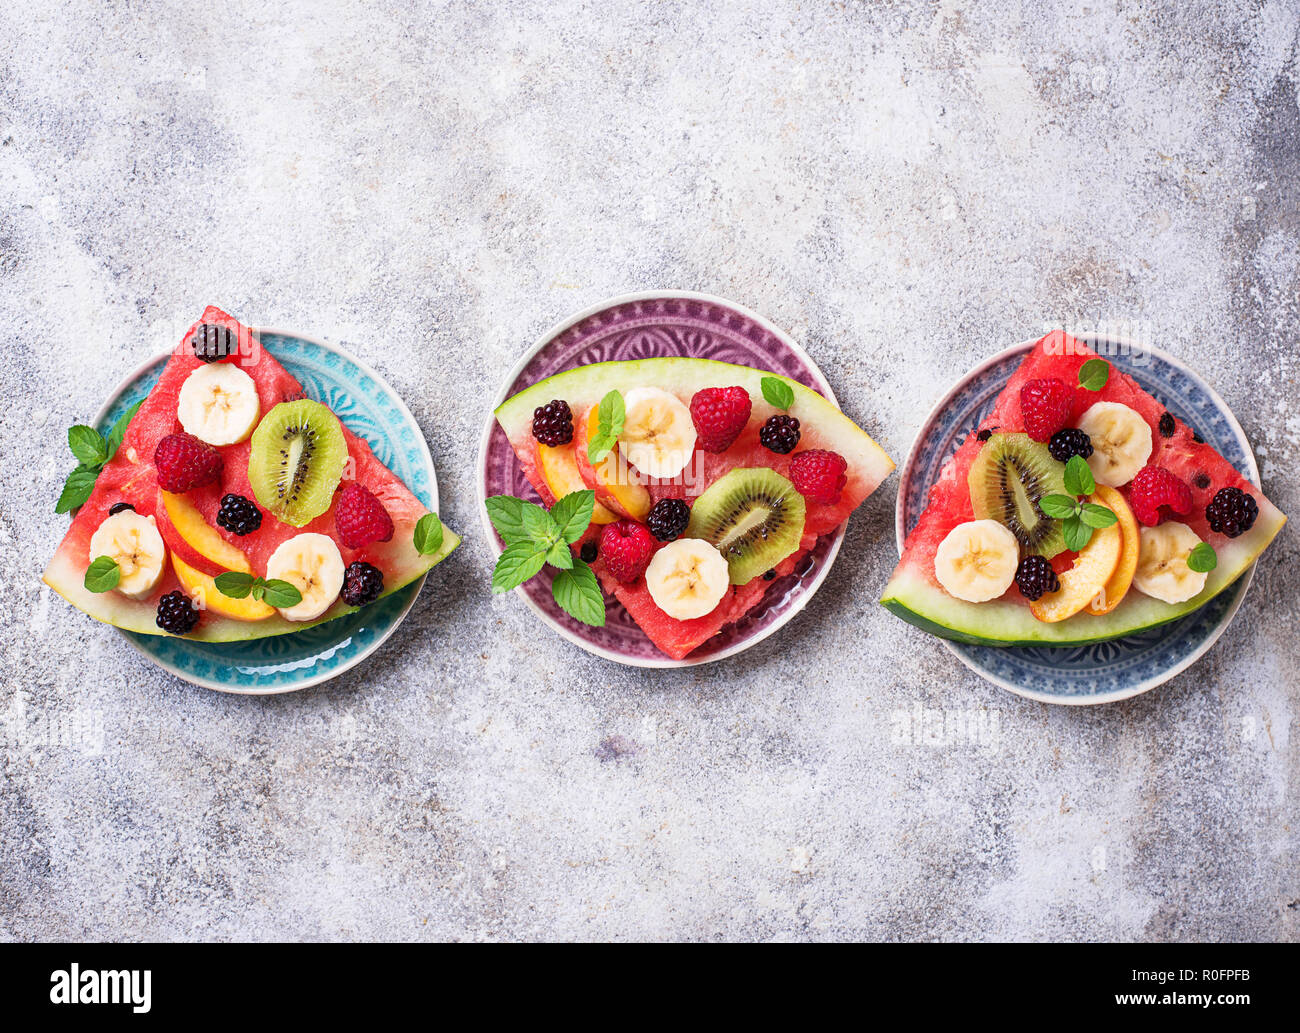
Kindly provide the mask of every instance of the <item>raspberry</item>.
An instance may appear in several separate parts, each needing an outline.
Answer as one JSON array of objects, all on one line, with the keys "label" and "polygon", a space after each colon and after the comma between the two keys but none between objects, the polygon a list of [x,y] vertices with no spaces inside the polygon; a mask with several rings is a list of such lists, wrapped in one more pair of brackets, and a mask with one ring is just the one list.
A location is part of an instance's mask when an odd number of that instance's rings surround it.
[{"label": "raspberry", "polygon": [[1020,394],[1021,413],[1026,433],[1035,441],[1046,442],[1069,421],[1074,399],[1074,391],[1057,377],[1030,381],[1022,386]]},{"label": "raspberry", "polygon": [[162,438],[155,450],[154,461],[158,476],[158,481],[163,490],[174,493],[182,493],[217,479],[223,474],[224,464],[221,454],[213,447],[193,436],[185,433],[175,433]]},{"label": "raspberry", "polygon": [[200,614],[193,606],[189,598],[183,592],[176,590],[162,596],[157,606],[156,625],[170,634],[183,635],[193,630],[200,618]]},{"label": "raspberry", "polygon": [[214,324],[199,324],[190,342],[195,356],[205,363],[210,363],[227,357],[238,350],[237,335],[227,327]]},{"label": "raspberry", "polygon": [[835,452],[818,449],[804,450],[794,456],[790,465],[790,478],[796,489],[806,498],[825,504],[832,505],[838,502],[846,482],[847,461]]},{"label": "raspberry", "polygon": [[623,519],[605,526],[601,536],[600,553],[608,570],[621,582],[628,583],[635,581],[643,574],[655,551],[655,541],[648,529],[635,521]]},{"label": "raspberry", "polygon": [[704,452],[721,453],[731,446],[747,424],[752,408],[750,396],[744,388],[734,386],[721,388],[707,388],[694,393],[690,403],[690,411],[697,434],[697,443]]},{"label": "raspberry", "polygon": [[379,569],[370,564],[358,561],[350,564],[346,569],[341,595],[347,605],[357,607],[363,606],[377,599],[383,592],[383,575]]},{"label": "raspberry", "polygon": [[1252,495],[1235,487],[1226,487],[1219,490],[1206,508],[1205,514],[1211,531],[1224,534],[1227,538],[1235,538],[1251,529],[1258,515],[1258,504]]},{"label": "raspberry", "polygon": [[389,541],[395,532],[391,518],[381,502],[367,489],[358,482],[354,481],[345,486],[339,496],[335,511],[335,524],[341,544],[352,549],[359,549],[375,541]]},{"label": "raspberry", "polygon": [[1080,429],[1072,428],[1066,428],[1053,434],[1048,445],[1049,451],[1053,458],[1062,463],[1067,463],[1073,456],[1077,455],[1086,460],[1093,454],[1094,448],[1088,434]]},{"label": "raspberry", "polygon": [[239,536],[247,535],[259,529],[262,522],[263,515],[254,502],[247,498],[237,494],[230,493],[223,496],[216,517],[216,521],[218,525]]},{"label": "raspberry", "polygon": [[1137,519],[1146,526],[1157,526],[1164,518],[1160,507],[1167,507],[1180,516],[1190,513],[1193,501],[1190,487],[1175,475],[1163,467],[1147,465],[1134,477],[1129,486],[1129,503]]},{"label": "raspberry", "polygon": [[664,498],[656,502],[650,512],[647,521],[650,532],[658,541],[667,543],[678,539],[685,531],[690,519],[690,506],[682,500],[673,498]]},{"label": "raspberry", "polygon": [[541,443],[551,447],[557,447],[570,443],[573,439],[574,430],[572,413],[566,401],[560,400],[553,400],[548,403],[535,409],[533,423],[533,436]]},{"label": "raspberry", "polygon": [[1056,592],[1060,589],[1059,578],[1050,561],[1039,555],[1030,555],[1021,560],[1015,575],[1016,584],[1026,599],[1036,601],[1045,594]]},{"label": "raspberry", "polygon": [[789,415],[777,414],[768,419],[761,430],[759,436],[760,444],[777,454],[789,454],[797,445],[800,438],[799,421]]}]

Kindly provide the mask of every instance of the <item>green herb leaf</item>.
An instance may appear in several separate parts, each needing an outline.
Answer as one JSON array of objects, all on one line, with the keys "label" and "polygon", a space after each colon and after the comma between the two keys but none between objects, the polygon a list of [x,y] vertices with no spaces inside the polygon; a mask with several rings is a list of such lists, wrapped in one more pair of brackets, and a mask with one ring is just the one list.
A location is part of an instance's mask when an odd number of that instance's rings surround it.
[{"label": "green herb leaf", "polygon": [[553,544],[546,555],[546,562],[552,566],[562,570],[570,569],[573,565],[574,560],[570,545],[561,538]]},{"label": "green herb leaf", "polygon": [[544,551],[560,538],[560,530],[555,520],[542,506],[529,502],[524,502],[521,507],[521,519],[526,539],[542,544]]},{"label": "green herb leaf", "polygon": [[56,505],[56,513],[65,513],[84,504],[93,492],[99,469],[79,466],[68,477]]},{"label": "green herb leaf", "polygon": [[106,460],[111,460],[115,455],[122,442],[130,422],[143,404],[143,398],[128,409],[114,424],[107,439]]},{"label": "green herb leaf", "polygon": [[99,556],[89,565],[84,578],[84,585],[87,590],[94,593],[103,593],[116,587],[120,580],[121,572],[118,563],[108,556]]},{"label": "green herb leaf", "polygon": [[240,599],[248,597],[254,585],[255,579],[250,573],[228,571],[216,576],[215,585],[219,592],[230,598]]},{"label": "green herb leaf", "polygon": [[593,464],[600,462],[613,448],[624,429],[626,417],[625,404],[621,394],[616,390],[611,390],[602,399],[598,408],[598,432],[588,443],[588,461]]},{"label": "green herb leaf", "polygon": [[1117,515],[1107,507],[1092,503],[1083,503],[1080,515],[1083,522],[1092,528],[1099,529],[1114,525],[1117,521]]},{"label": "green herb leaf", "polygon": [[1098,358],[1093,358],[1086,361],[1079,370],[1078,379],[1079,385],[1083,388],[1090,391],[1100,391],[1107,383],[1110,372],[1110,364],[1105,360]]},{"label": "green herb leaf", "polygon": [[539,572],[544,564],[550,545],[524,539],[509,544],[498,558],[493,576],[492,587],[494,593],[503,593],[520,585]]},{"label": "green herb leaf", "polygon": [[762,393],[766,401],[776,408],[787,411],[794,401],[794,392],[788,383],[775,377],[763,377],[760,381]]},{"label": "green herb leaf", "polygon": [[1079,517],[1075,516],[1064,521],[1063,526],[1064,536],[1067,548],[1076,552],[1080,551],[1086,546],[1092,535],[1093,529],[1082,521]]},{"label": "green herb leaf", "polygon": [[290,582],[279,579],[271,579],[265,580],[259,579],[260,598],[268,604],[278,608],[291,607],[296,605],[302,601],[302,595],[300,590]]},{"label": "green herb leaf", "polygon": [[1049,494],[1039,499],[1039,507],[1046,516],[1056,519],[1066,519],[1077,514],[1079,507],[1077,499],[1071,496],[1056,494]]},{"label": "green herb leaf", "polygon": [[1191,550],[1186,560],[1187,566],[1193,571],[1207,573],[1217,567],[1217,554],[1212,546],[1206,542],[1201,542]]},{"label": "green herb leaf", "polygon": [[595,575],[586,563],[578,558],[571,569],[558,571],[553,580],[553,595],[556,602],[563,610],[578,620],[590,626],[601,627],[605,626],[606,616],[604,598]]},{"label": "green herb leaf", "polygon": [[95,429],[85,425],[75,425],[68,430],[68,443],[73,454],[83,466],[99,468],[107,458],[107,446],[105,440]]},{"label": "green herb leaf", "polygon": [[557,501],[551,510],[550,514],[564,541],[571,544],[577,541],[587,529],[590,523],[594,509],[594,491],[588,489],[572,492]]},{"label": "green herb leaf", "polygon": [[444,535],[443,528],[438,516],[433,513],[427,513],[418,520],[413,533],[413,543],[419,555],[431,555],[436,553],[442,546]]},{"label": "green herb leaf", "polygon": [[523,500],[511,496],[499,495],[486,498],[485,503],[491,523],[507,544],[526,535],[522,521]]},{"label": "green herb leaf", "polygon": [[1094,478],[1086,461],[1081,456],[1075,455],[1070,457],[1065,469],[1064,482],[1067,491],[1075,496],[1090,495],[1094,492],[1096,487]]}]

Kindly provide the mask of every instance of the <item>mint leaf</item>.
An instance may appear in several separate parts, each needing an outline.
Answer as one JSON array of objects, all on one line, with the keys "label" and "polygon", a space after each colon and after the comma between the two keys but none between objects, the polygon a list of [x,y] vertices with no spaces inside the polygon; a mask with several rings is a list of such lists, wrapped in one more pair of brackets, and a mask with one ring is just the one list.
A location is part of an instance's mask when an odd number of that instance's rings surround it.
[{"label": "mint leaf", "polygon": [[1187,565],[1192,571],[1206,573],[1217,567],[1217,554],[1212,546],[1206,542],[1201,542],[1191,550],[1186,560]]},{"label": "mint leaf", "polygon": [[788,410],[794,400],[794,392],[788,383],[775,377],[763,377],[760,382],[762,393],[766,401],[777,409]]},{"label": "mint leaf", "polygon": [[494,571],[492,583],[493,592],[499,594],[517,587],[539,572],[544,564],[550,545],[524,539],[509,544],[498,558]]},{"label": "mint leaf", "polygon": [[593,464],[600,462],[613,448],[624,429],[626,417],[625,404],[621,394],[616,390],[611,390],[602,399],[598,407],[598,432],[588,443],[588,461]]},{"label": "mint leaf", "polygon": [[544,560],[552,566],[562,570],[570,569],[573,565],[573,555],[569,544],[562,539],[553,543]]},{"label": "mint leaf", "polygon": [[302,595],[300,590],[290,582],[278,579],[270,579],[266,580],[258,579],[260,591],[259,597],[268,604],[278,608],[295,606],[302,601]]},{"label": "mint leaf", "polygon": [[560,531],[556,522],[545,508],[534,503],[524,502],[521,507],[521,520],[525,538],[542,544],[543,551],[560,538]]},{"label": "mint leaf", "polygon": [[525,536],[521,515],[523,500],[511,496],[499,495],[486,498],[485,503],[491,523],[505,542],[509,542]]},{"label": "mint leaf", "polygon": [[1117,523],[1117,515],[1107,507],[1092,503],[1084,503],[1081,508],[1080,518],[1087,526],[1098,529],[1107,527]]},{"label": "mint leaf", "polygon": [[215,585],[219,592],[231,598],[240,599],[248,597],[254,585],[254,578],[250,573],[228,571],[216,576]]},{"label": "mint leaf", "polygon": [[571,544],[576,542],[583,535],[590,523],[594,509],[594,491],[587,489],[572,492],[557,501],[551,510],[550,514],[564,541]]},{"label": "mint leaf", "polygon": [[68,441],[70,449],[82,466],[99,468],[107,458],[107,446],[103,437],[94,429],[85,425],[75,425],[68,430]]},{"label": "mint leaf", "polygon": [[129,424],[140,408],[143,403],[143,398],[132,406],[116,421],[111,429],[107,440],[106,455],[106,462],[114,457],[123,440]]},{"label": "mint leaf", "polygon": [[1039,508],[1046,516],[1056,519],[1066,519],[1075,515],[1079,507],[1077,500],[1071,496],[1056,494],[1049,494],[1039,500]]},{"label": "mint leaf", "polygon": [[1110,372],[1110,364],[1105,360],[1098,358],[1093,358],[1086,361],[1079,370],[1078,378],[1079,386],[1092,392],[1099,391],[1104,387],[1108,380]]},{"label": "mint leaf", "polygon": [[427,513],[418,520],[413,533],[413,542],[417,552],[421,555],[433,555],[440,549],[443,542],[444,534],[442,525],[438,516],[433,513]]},{"label": "mint leaf", "polygon": [[578,558],[571,569],[558,571],[553,580],[553,596],[556,602],[564,611],[583,623],[595,627],[604,627],[606,619],[604,599],[598,582],[590,567]]},{"label": "mint leaf", "polygon": [[1079,517],[1075,516],[1065,520],[1063,526],[1064,536],[1067,548],[1076,552],[1080,551],[1086,546],[1092,535],[1093,529],[1083,522]]},{"label": "mint leaf", "polygon": [[84,587],[89,591],[95,593],[103,593],[116,587],[120,580],[121,572],[118,563],[108,556],[99,556],[88,566],[84,579]]},{"label": "mint leaf", "polygon": [[1075,455],[1070,457],[1065,469],[1064,482],[1067,492],[1075,496],[1090,495],[1094,492],[1096,487],[1094,478],[1086,461],[1081,456]]},{"label": "mint leaf", "polygon": [[98,468],[78,466],[68,477],[56,505],[56,513],[65,513],[84,504],[93,492],[98,474]]}]

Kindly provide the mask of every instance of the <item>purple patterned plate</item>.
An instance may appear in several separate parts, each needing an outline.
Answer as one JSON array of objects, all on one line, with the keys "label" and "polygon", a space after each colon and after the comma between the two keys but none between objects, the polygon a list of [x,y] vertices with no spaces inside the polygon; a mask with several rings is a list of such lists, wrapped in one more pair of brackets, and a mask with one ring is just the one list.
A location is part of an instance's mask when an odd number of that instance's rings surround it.
[{"label": "purple patterned plate", "polygon": [[[545,333],[510,373],[492,408],[535,383],[576,366],[605,361],[663,357],[706,358],[779,373],[808,386],[838,405],[832,390],[811,358],[789,336],[750,310],[714,296],[687,292],[653,291],[615,297],[578,313]],[[793,575],[773,581],[759,605],[681,661],[669,658],[653,645],[618,602],[607,596],[607,624],[595,629],[572,619],[554,603],[548,571],[517,589],[540,617],[567,639],[594,654],[628,665],[655,668],[687,667],[729,657],[773,634],[805,606],[827,575],[840,548],[844,527],[822,538]],[[499,555],[501,544],[481,501],[492,495],[507,494],[539,502],[502,430],[490,413],[480,444],[480,514],[487,537]]]}]

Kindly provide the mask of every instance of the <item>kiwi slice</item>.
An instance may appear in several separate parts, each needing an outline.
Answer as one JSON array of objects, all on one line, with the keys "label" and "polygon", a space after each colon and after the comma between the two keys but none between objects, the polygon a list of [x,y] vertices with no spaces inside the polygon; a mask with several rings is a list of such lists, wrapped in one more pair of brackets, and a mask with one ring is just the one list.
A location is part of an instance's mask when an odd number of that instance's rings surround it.
[{"label": "kiwi slice", "polygon": [[731,584],[745,584],[774,567],[799,547],[805,523],[805,501],[789,480],[766,468],[738,468],[729,472],[709,487],[693,504],[686,536],[703,539],[714,545],[728,562]]},{"label": "kiwi slice", "polygon": [[1064,483],[1064,465],[1052,458],[1046,444],[1036,442],[1024,433],[1001,433],[990,436],[970,468],[968,482],[974,515],[978,519],[993,519],[1003,524],[1017,537],[1024,555],[1037,554],[1049,559],[1066,549],[1062,521],[1046,516],[1038,502],[1048,494],[1067,494]]},{"label": "kiwi slice", "polygon": [[249,480],[260,505],[286,524],[300,528],[329,509],[348,456],[347,445],[339,419],[325,406],[310,399],[279,403],[265,414],[252,435],[248,471]]}]

